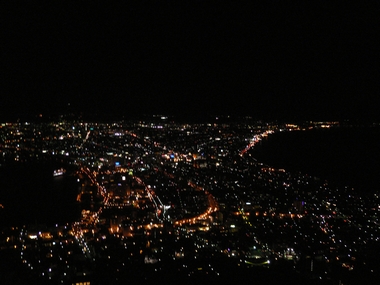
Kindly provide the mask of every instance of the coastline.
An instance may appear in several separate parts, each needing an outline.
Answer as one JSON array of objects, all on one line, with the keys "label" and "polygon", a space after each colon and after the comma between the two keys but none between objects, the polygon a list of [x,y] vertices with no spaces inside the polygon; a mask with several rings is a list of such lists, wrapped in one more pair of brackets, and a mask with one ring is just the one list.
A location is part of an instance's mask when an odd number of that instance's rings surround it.
[{"label": "coastline", "polygon": [[377,175],[380,171],[380,151],[378,150],[377,143],[380,138],[380,128],[364,127],[356,127],[352,128],[341,127],[332,129],[320,129],[304,131],[280,132],[272,135],[265,139],[251,151],[252,155],[259,161],[276,168],[282,168],[292,172],[299,172],[313,176],[322,180],[326,180],[331,184],[341,187],[347,186],[352,187],[363,193],[377,191]]}]

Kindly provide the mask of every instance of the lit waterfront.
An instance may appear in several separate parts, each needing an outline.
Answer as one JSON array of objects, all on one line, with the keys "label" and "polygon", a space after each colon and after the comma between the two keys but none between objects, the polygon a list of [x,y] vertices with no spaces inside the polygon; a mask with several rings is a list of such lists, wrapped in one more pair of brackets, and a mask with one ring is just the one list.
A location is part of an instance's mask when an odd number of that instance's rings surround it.
[{"label": "lit waterfront", "polygon": [[[79,190],[76,199],[83,209],[77,222],[43,228],[29,225],[20,226],[18,239],[3,241],[20,250],[21,262],[27,266],[30,273],[47,282],[62,283],[78,279],[96,284],[111,279],[120,283],[132,274],[136,280],[151,280],[169,272],[174,280],[186,278],[228,278],[226,268],[232,268],[248,275],[258,269],[275,271],[283,267],[289,268],[293,278],[317,279],[334,284],[341,279],[350,282],[345,276],[355,276],[356,272],[367,272],[376,278],[377,270],[367,257],[367,250],[378,243],[377,231],[378,193],[367,199],[349,188],[333,189],[327,183],[305,174],[297,174],[265,165],[254,158],[250,150],[264,138],[279,132],[309,130],[315,128],[338,127],[335,122],[309,123],[303,125],[270,123],[232,124],[178,124],[166,122],[165,117],[151,122],[121,122],[109,124],[78,122],[56,122],[47,126],[56,130],[46,137],[43,133],[45,126],[41,127],[41,141],[29,141],[30,124],[6,124],[1,130],[5,136],[2,151],[6,160],[22,161],[55,158],[72,167]],[[362,214],[370,215],[371,219],[363,220]]]}]

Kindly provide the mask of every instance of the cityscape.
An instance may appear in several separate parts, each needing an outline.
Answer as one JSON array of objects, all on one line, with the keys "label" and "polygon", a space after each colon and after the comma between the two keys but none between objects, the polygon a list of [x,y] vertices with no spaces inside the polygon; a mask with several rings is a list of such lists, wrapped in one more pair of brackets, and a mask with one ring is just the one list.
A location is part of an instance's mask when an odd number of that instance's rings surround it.
[{"label": "cityscape", "polygon": [[[237,121],[231,121],[222,116],[203,123],[178,122],[167,115],[154,115],[137,120],[91,121],[64,116],[50,121],[1,123],[0,128],[0,169],[8,165],[44,161],[54,161],[60,166],[50,172],[52,177],[73,176],[76,182],[76,200],[71,202],[79,208],[74,222],[45,224],[32,223],[12,225],[1,229],[0,248],[2,262],[10,264],[10,274],[3,279],[4,284],[66,284],[85,285],[108,284],[199,284],[213,282],[220,284],[279,284],[356,284],[364,280],[369,284],[378,284],[380,277],[378,265],[380,193],[359,193],[350,187],[335,188],[322,178],[272,167],[257,160],[250,150],[272,135],[281,132],[299,132],[317,129],[345,128],[340,121],[306,121],[299,123],[286,123],[259,121],[244,117]],[[10,210],[0,196],[0,216]]]},{"label": "cityscape", "polygon": [[197,284],[238,285],[252,284],[335,285],[380,284],[380,190],[378,179],[380,168],[380,112],[379,25],[379,2],[349,4],[312,2],[204,1],[129,1],[23,2],[9,1],[0,8],[1,30],[0,67],[0,284],[11,285]]}]

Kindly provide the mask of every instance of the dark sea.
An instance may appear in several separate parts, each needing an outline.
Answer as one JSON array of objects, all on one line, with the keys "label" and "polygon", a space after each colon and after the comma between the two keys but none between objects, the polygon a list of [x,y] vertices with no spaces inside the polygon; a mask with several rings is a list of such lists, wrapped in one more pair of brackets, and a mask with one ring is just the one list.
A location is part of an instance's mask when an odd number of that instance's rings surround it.
[{"label": "dark sea", "polygon": [[53,170],[62,166],[55,162],[43,162],[21,163],[15,163],[11,165],[0,167],[0,202],[4,207],[0,212],[0,227],[11,226],[16,226],[30,224],[40,224],[53,225],[57,223],[62,224],[76,220],[79,216],[80,211],[76,199],[78,184],[75,177],[69,173],[62,176],[52,177]]},{"label": "dark sea", "polygon": [[380,175],[380,127],[341,127],[332,129],[317,129],[306,131],[280,132],[275,134],[264,140],[253,149],[251,153],[259,161],[276,168],[283,168],[290,171],[300,172],[326,180],[332,185],[340,187],[349,186],[363,193],[371,193],[380,190],[380,185],[379,181]]}]

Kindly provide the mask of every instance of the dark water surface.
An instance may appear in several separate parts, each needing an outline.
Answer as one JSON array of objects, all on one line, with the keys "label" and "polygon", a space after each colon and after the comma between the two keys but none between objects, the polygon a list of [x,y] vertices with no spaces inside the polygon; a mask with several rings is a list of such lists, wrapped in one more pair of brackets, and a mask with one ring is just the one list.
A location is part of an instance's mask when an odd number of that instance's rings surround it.
[{"label": "dark water surface", "polygon": [[349,186],[366,193],[371,193],[380,189],[379,183],[380,173],[380,128],[371,127],[355,128],[342,127],[334,129],[323,129],[304,131],[282,132],[277,133],[271,136],[255,147],[252,151],[252,155],[260,161],[271,166],[279,168],[284,168],[290,171],[300,171],[305,174],[316,176],[322,179],[325,179],[337,186]]},{"label": "dark water surface", "polygon": [[34,223],[52,225],[56,223],[60,224],[72,221],[79,217],[79,208],[76,202],[77,189],[78,185],[74,176],[68,175],[53,177],[53,170],[61,166],[56,163],[50,162],[34,162],[32,163],[20,163],[0,168],[0,202],[4,207],[0,212],[0,226],[4,226],[30,224]]}]

